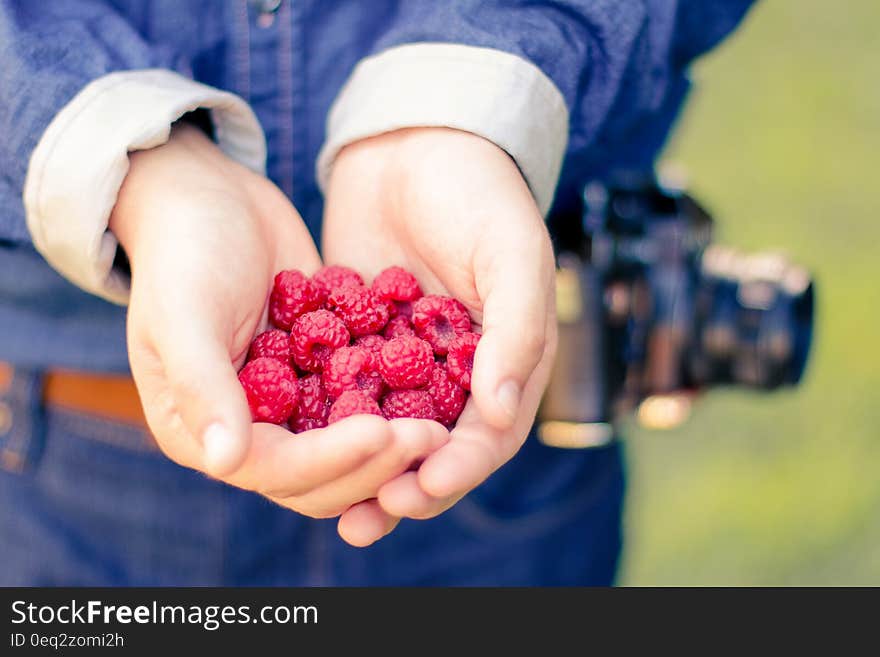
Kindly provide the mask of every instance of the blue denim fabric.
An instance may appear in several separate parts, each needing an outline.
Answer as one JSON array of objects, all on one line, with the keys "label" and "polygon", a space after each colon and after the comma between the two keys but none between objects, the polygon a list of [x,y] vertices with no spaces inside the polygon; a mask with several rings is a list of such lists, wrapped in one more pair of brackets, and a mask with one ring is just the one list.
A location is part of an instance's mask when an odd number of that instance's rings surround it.
[{"label": "blue denim fabric", "polygon": [[368,549],[350,548],[337,537],[334,520],[312,520],[278,507],[257,495],[232,488],[174,464],[152,448],[145,433],[134,427],[44,406],[40,401],[40,372],[18,370],[11,389],[0,400],[12,410],[12,427],[0,437],[0,585],[351,585],[603,585],[612,583],[620,545],[620,510],[623,482],[619,447],[563,454],[532,439],[514,460],[449,512],[429,521],[403,521],[394,533]]},{"label": "blue denim fabric", "polygon": [[[46,127],[62,107],[87,83],[112,71],[162,66],[245,97],[255,109],[268,138],[268,174],[293,200],[315,237],[319,239],[323,200],[315,182],[314,162],[324,139],[325,115],[358,60],[392,46],[418,41],[454,42],[506,50],[533,61],[557,84],[571,112],[571,134],[550,227],[578,205],[581,182],[618,168],[650,168],[687,93],[686,71],[692,59],[716,43],[739,22],[752,0],[563,0],[540,2],[489,0],[283,0],[270,23],[258,21],[262,2],[200,0],[66,0],[62,2],[0,1],[0,351],[0,359],[26,365],[80,367],[84,362],[100,370],[126,371],[123,310],[89,297],[55,274],[30,245],[21,196],[29,158]],[[50,320],[64,339],[43,328]]]},{"label": "blue denim fabric", "polygon": [[324,203],[315,181],[314,162],[323,140],[327,110],[358,60],[385,48],[415,41],[453,42],[502,49],[534,61],[561,89],[571,114],[571,136],[549,227],[577,210],[580,182],[619,168],[649,168],[686,96],[688,64],[735,27],[751,0],[565,0],[534,2],[487,0],[283,0],[272,21],[259,21],[259,2],[202,0],[76,0],[53,2],[0,0],[0,360],[20,366],[7,402],[13,408],[14,424],[0,439],[0,584],[598,584],[611,582],[619,549],[623,477],[619,447],[587,452],[554,451],[531,438],[517,457],[474,493],[438,519],[407,523],[368,551],[348,548],[335,536],[334,522],[308,520],[179,467],[145,448],[145,438],[137,429],[42,407],[39,401],[39,370],[53,367],[127,372],[123,310],[85,294],[57,275],[34,250],[25,224],[21,195],[30,155],[51,119],[87,83],[111,71],[164,67],[243,96],[255,110],[268,137],[268,175],[293,200],[317,240]]}]

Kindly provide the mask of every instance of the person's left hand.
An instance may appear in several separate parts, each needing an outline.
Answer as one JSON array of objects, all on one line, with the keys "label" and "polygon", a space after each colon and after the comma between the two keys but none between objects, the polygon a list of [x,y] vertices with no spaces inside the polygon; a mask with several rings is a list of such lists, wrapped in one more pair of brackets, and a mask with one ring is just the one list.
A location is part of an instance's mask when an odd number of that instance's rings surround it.
[{"label": "person's left hand", "polygon": [[556,343],[554,260],[550,240],[538,208],[514,161],[496,145],[473,134],[446,128],[419,128],[401,130],[358,141],[344,148],[336,158],[328,185],[323,231],[324,262],[349,266],[371,277],[390,265],[400,265],[415,274],[426,294],[447,294],[463,301],[483,334],[475,355],[471,397],[447,442],[424,461],[417,471],[404,473],[381,487],[377,504],[367,501],[351,508],[340,518],[340,534],[356,533],[362,538],[372,528],[388,527],[395,517],[430,518],[449,508],[516,453],[528,434],[550,374]]}]

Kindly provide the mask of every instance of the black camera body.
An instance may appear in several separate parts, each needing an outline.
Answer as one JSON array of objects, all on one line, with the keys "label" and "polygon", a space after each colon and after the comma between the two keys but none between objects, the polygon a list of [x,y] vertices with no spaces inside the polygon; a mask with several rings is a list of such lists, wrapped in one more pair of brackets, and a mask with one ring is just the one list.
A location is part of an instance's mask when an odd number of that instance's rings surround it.
[{"label": "black camera body", "polygon": [[565,447],[587,447],[605,444],[615,436],[614,419],[636,410],[642,423],[659,428],[675,426],[687,417],[694,392],[720,385],[736,385],[765,390],[798,383],[803,375],[811,344],[814,308],[814,284],[808,271],[777,253],[746,254],[712,242],[713,220],[707,211],[683,190],[659,184],[653,176],[620,174],[609,184],[591,183],[584,188],[584,207],[577,236],[557,243],[557,312],[559,323],[559,345],[556,363],[539,412],[538,436],[546,444]]}]

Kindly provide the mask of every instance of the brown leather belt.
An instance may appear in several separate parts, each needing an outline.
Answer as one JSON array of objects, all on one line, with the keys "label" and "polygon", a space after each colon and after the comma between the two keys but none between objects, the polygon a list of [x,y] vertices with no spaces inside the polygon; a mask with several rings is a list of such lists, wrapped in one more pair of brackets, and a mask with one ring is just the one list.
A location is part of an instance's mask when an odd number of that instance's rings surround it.
[{"label": "brown leather belt", "polygon": [[[137,391],[133,379],[129,376],[100,374],[60,370],[51,370],[44,375],[43,399],[46,404],[85,414],[127,423],[146,429],[147,425]],[[7,388],[14,374],[14,369],[6,364],[0,362],[0,390]]]}]

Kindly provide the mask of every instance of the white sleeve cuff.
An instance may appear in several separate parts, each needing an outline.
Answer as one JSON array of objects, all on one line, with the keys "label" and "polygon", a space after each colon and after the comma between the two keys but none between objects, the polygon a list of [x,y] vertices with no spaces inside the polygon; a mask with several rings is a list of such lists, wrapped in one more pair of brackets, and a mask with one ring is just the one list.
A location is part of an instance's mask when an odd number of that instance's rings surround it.
[{"label": "white sleeve cuff", "polygon": [[28,227],[35,247],[55,269],[79,287],[116,303],[127,303],[130,281],[122,272],[112,269],[118,242],[106,228],[129,165],[128,152],[160,146],[169,139],[172,123],[189,111],[204,107],[210,111],[219,147],[230,157],[258,173],[264,171],[266,155],[265,138],[256,116],[245,101],[235,95],[198,83],[171,71],[155,69],[111,73],[88,84],[57,114],[40,139],[31,157],[24,187],[24,199]]},{"label": "white sleeve cuff", "polygon": [[364,138],[406,127],[446,126],[470,132],[490,140],[511,155],[521,170],[543,215],[550,209],[567,143],[568,131],[568,111],[562,94],[550,79],[531,62],[504,51],[456,44],[420,43],[395,47],[360,62],[336,98],[328,117],[326,139],[317,160],[317,179],[325,190],[335,156],[345,145]]}]

